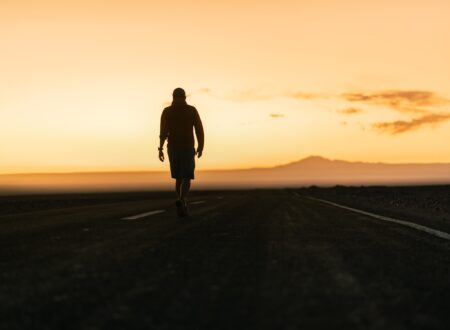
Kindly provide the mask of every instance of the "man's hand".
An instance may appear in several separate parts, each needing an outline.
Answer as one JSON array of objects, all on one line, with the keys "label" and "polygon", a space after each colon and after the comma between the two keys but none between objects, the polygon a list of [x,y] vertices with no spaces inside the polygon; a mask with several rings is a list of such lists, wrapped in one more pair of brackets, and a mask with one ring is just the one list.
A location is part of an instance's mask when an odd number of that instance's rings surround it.
[{"label": "man's hand", "polygon": [[164,155],[163,150],[159,150],[159,160],[162,162],[164,162]]},{"label": "man's hand", "polygon": [[199,159],[202,155],[203,150],[197,149],[196,154],[197,152],[197,156]]}]

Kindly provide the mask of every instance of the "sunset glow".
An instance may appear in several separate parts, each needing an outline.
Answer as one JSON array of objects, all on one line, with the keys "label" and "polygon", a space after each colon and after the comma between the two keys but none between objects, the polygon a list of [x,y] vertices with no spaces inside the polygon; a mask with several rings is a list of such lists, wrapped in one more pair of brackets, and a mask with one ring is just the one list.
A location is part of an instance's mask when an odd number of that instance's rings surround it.
[{"label": "sunset glow", "polygon": [[337,159],[398,163],[450,162],[450,2],[446,0],[354,0],[328,1],[324,0],[208,1],[36,1],[0,1],[0,173],[159,170],[167,170],[167,164],[158,162],[157,153],[160,116],[175,87],[183,87],[188,94],[187,102],[198,109],[205,128],[205,150],[197,169],[227,169],[278,165],[313,155]]}]

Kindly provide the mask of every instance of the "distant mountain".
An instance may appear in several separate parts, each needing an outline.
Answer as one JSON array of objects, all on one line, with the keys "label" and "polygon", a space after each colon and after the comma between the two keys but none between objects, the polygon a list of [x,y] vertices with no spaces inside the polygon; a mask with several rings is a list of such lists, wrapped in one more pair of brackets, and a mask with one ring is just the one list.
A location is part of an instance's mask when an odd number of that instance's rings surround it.
[{"label": "distant mountain", "polygon": [[[311,156],[295,162],[268,168],[262,168],[231,170],[212,170],[196,172],[196,179],[193,186],[201,189],[287,187],[314,185],[328,186],[333,185],[388,185],[411,184],[450,184],[450,163],[411,164],[397,164],[354,162],[327,159],[319,156]],[[124,190],[172,189],[173,183],[169,176],[168,170],[164,172],[133,172],[99,173],[45,174],[30,174],[0,175],[0,192],[7,193],[12,193],[24,191],[67,191]]]},{"label": "distant mountain", "polygon": [[301,160],[282,165],[274,167],[275,168],[289,168],[308,165],[309,166],[321,166],[325,164],[329,164],[331,162],[336,162],[320,156],[310,156]]},{"label": "distant mountain", "polygon": [[274,186],[324,185],[334,185],[338,184],[347,185],[363,185],[384,184],[388,185],[399,184],[417,184],[450,183],[450,163],[412,164],[398,164],[376,163],[354,162],[339,160],[332,160],[317,156],[312,156],[301,160],[283,165],[267,168],[221,172],[223,178],[227,178],[227,182],[233,182],[237,185]]},{"label": "distant mountain", "polygon": [[450,163],[408,163],[394,164],[377,162],[379,163],[359,162],[361,161],[354,162],[339,160],[332,160],[318,156],[311,156],[298,161],[274,167],[271,169],[286,171],[297,171],[301,172],[306,171],[315,173],[320,172],[324,175],[329,175],[335,172],[343,173],[348,172],[349,174],[356,175],[360,172],[378,174],[389,174],[383,171],[387,171],[390,173],[394,172],[399,175],[402,175],[403,171],[427,176],[433,173],[427,173],[427,170],[437,170],[441,174],[449,174]]}]

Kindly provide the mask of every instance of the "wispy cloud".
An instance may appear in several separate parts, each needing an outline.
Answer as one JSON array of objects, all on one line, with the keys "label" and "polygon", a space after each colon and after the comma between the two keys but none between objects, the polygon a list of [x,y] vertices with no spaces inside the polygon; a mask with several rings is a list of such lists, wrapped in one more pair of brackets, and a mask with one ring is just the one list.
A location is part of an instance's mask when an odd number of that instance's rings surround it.
[{"label": "wispy cloud", "polygon": [[417,129],[425,125],[432,125],[440,123],[445,121],[450,120],[450,114],[443,114],[431,113],[408,121],[402,120],[395,121],[391,122],[386,122],[376,123],[372,126],[379,131],[394,134],[398,134]]},{"label": "wispy cloud", "polygon": [[[394,135],[416,130],[425,126],[432,126],[450,120],[450,113],[442,112],[442,106],[450,104],[450,99],[441,96],[432,91],[422,90],[385,90],[373,92],[350,92],[331,95],[331,94],[307,92],[301,91],[271,92],[255,89],[242,89],[234,92],[227,97],[229,100],[238,101],[266,101],[275,98],[290,98],[300,100],[333,99],[343,99],[349,102],[356,102],[387,107],[395,111],[405,114],[406,119],[389,122],[390,121],[382,121],[370,124],[372,128],[380,132]],[[337,113],[350,116],[366,112],[359,107],[349,106],[335,111]],[[280,113],[272,113],[268,116],[274,119],[286,117]],[[338,123],[342,126],[349,126],[348,121],[342,121]],[[359,123],[362,130],[367,130],[363,124]],[[205,92],[209,92],[208,88]]]},{"label": "wispy cloud", "polygon": [[326,95],[318,93],[300,92],[288,92],[284,94],[282,95],[290,98],[307,100],[315,99],[326,98]]},{"label": "wispy cloud", "polygon": [[389,90],[372,93],[360,93],[356,92],[352,93],[345,93],[341,95],[345,100],[353,102],[363,102],[378,105],[386,106],[401,112],[420,113],[426,113],[427,109],[424,108],[438,106],[450,103],[450,100],[441,97],[430,91],[412,90]]},{"label": "wispy cloud", "polygon": [[275,97],[275,95],[268,93],[267,93],[260,91],[248,89],[249,90],[244,90],[234,91],[226,97],[228,99],[234,101],[266,101],[271,99]]},{"label": "wispy cloud", "polygon": [[348,107],[350,108],[347,108],[335,111],[337,112],[337,113],[349,115],[361,113],[363,112],[363,110],[358,108]]},{"label": "wispy cloud", "polygon": [[300,100],[310,100],[315,99],[326,98],[327,96],[322,94],[298,91],[294,92],[290,91],[284,92],[269,92],[260,90],[250,89],[245,89],[241,90],[235,91],[225,97],[228,99],[234,101],[265,101],[270,100],[276,98],[290,98]]},{"label": "wispy cloud", "polygon": [[270,113],[270,117],[273,118],[282,118],[286,116],[283,114],[272,113],[271,115]]},{"label": "wispy cloud", "polygon": [[[290,98],[300,100],[333,99],[343,99],[350,102],[358,102],[371,104],[385,106],[398,111],[412,113],[426,113],[430,107],[434,107],[443,105],[450,104],[450,100],[446,98],[442,97],[431,91],[417,90],[387,90],[375,92],[350,92],[339,94],[329,94],[317,92],[295,91],[278,91],[272,92],[259,89],[244,89],[240,90],[236,90],[224,97],[234,101],[264,101],[276,98]],[[350,107],[347,109],[354,109],[354,112],[341,112],[348,114],[361,113],[361,109]],[[199,91],[206,93],[211,93],[209,88],[204,88]]]},{"label": "wispy cloud", "polygon": [[198,91],[202,93],[209,94],[211,93],[211,89],[206,87],[204,88],[200,88]]}]

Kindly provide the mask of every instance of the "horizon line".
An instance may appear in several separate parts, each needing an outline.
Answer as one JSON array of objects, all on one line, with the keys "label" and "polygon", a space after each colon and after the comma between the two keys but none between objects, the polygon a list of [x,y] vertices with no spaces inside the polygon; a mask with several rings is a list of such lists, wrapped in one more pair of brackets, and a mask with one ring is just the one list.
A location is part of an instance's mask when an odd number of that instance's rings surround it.
[{"label": "horizon line", "polygon": [[[377,161],[373,162],[367,161],[357,161],[359,160],[352,161],[341,159],[333,159],[317,155],[311,155],[298,160],[276,165],[265,167],[255,167],[233,168],[223,168],[203,169],[199,169],[198,172],[238,171],[255,170],[274,169],[280,167],[291,165],[310,159],[321,159],[325,161],[334,162],[339,161],[341,162],[367,164],[382,165],[450,165],[450,162],[389,162]],[[66,174],[64,175],[73,174],[126,174],[149,173],[166,173],[168,170],[107,170],[101,171],[89,170],[87,171],[69,171],[37,172],[22,172],[0,173],[0,176],[29,175],[57,175]]]}]

